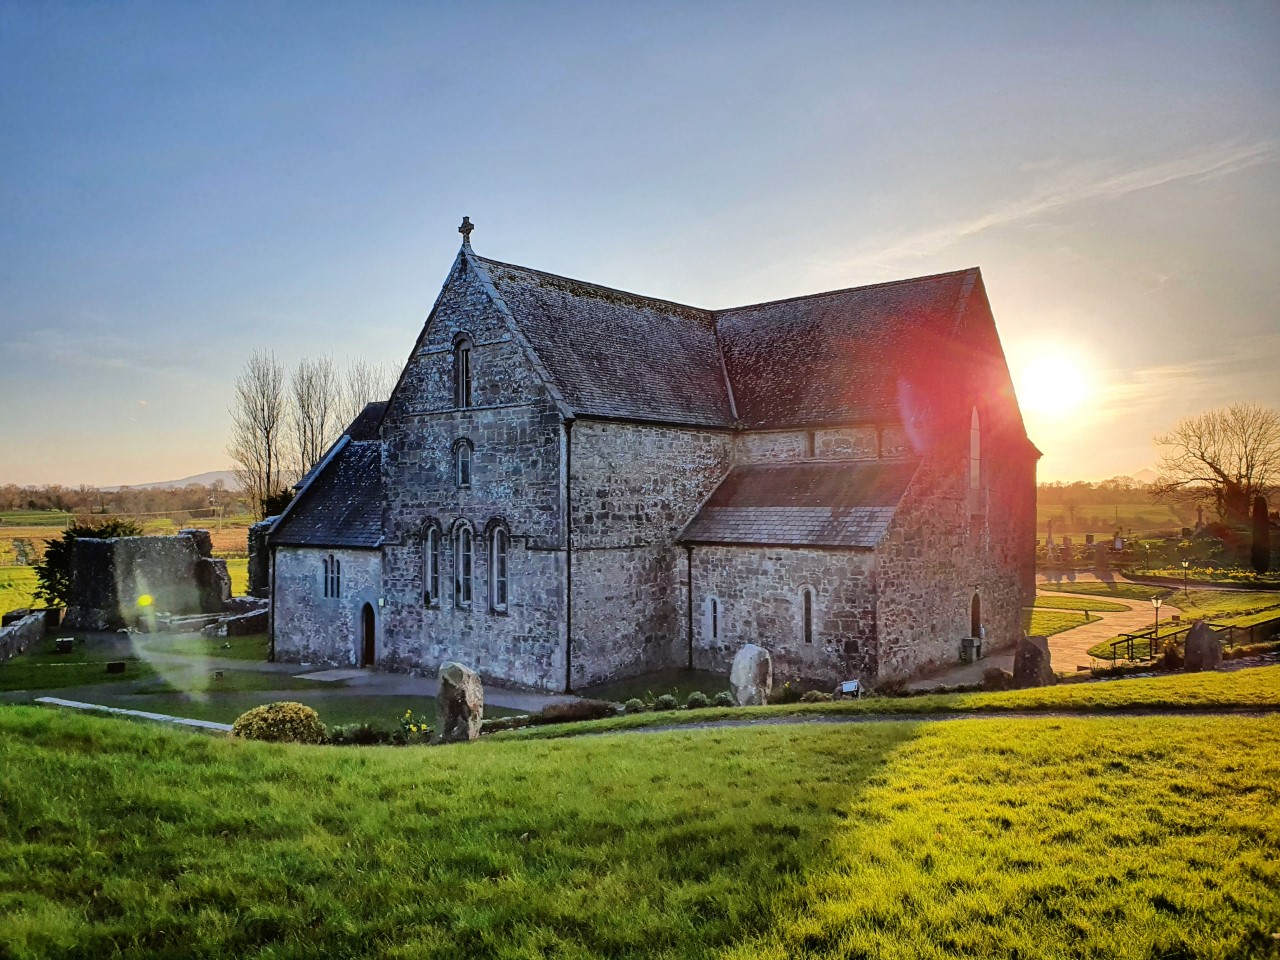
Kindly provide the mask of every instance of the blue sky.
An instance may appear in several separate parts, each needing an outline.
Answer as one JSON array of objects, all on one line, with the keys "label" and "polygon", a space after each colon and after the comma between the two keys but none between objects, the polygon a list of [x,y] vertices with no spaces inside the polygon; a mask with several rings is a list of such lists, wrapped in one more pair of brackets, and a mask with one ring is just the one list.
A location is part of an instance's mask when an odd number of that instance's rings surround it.
[{"label": "blue sky", "polygon": [[1151,435],[1204,408],[1246,398],[1280,407],[1280,8],[1273,4],[759,4],[9,3],[0,8],[0,341],[3,347],[0,482],[136,483],[224,468],[232,381],[251,349],[403,363],[456,250],[461,215],[477,222],[474,245],[484,255],[697,305],[719,307],[980,265],[1048,479],[1101,478],[1153,465]]}]

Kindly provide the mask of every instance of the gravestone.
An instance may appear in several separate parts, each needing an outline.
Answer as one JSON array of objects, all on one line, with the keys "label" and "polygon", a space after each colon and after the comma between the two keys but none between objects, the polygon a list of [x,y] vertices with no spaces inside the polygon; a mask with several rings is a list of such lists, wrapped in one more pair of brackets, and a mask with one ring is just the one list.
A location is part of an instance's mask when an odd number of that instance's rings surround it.
[{"label": "gravestone", "polygon": [[467,667],[455,662],[446,662],[440,667],[437,700],[437,740],[442,743],[472,741],[478,738],[481,729],[483,713],[483,688],[478,674]]},{"label": "gravestone", "polygon": [[1012,686],[1017,689],[1050,685],[1057,681],[1052,668],[1050,653],[1046,637],[1040,636],[1024,637],[1018,641],[1015,650]]},{"label": "gravestone", "polygon": [[1187,636],[1184,647],[1183,668],[1185,672],[1198,672],[1204,670],[1215,670],[1220,666],[1222,659],[1222,645],[1215,632],[1202,621],[1197,621],[1192,627]]},{"label": "gravestone", "polygon": [[735,654],[730,673],[730,686],[736,702],[741,706],[760,705],[766,704],[771,691],[772,681],[772,668],[771,657],[767,650],[754,644],[746,644]]}]

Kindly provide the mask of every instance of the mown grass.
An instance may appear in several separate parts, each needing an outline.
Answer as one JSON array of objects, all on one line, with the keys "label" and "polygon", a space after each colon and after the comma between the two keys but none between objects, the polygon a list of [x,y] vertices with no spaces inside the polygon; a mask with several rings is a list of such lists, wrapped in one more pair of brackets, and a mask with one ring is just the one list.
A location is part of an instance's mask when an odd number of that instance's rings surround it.
[{"label": "mown grass", "polygon": [[808,718],[1018,712],[1087,712],[1168,709],[1280,709],[1280,665],[1242,669],[1229,673],[1211,672],[1069,684],[1002,692],[931,694],[899,697],[877,696],[835,702],[648,712],[597,720],[527,728],[492,735],[496,738],[554,738],[641,728],[729,721],[748,723],[784,717]]},{"label": "mown grass", "polygon": [[143,651],[198,657],[260,661],[266,662],[269,650],[269,640],[266,633],[226,638],[208,638],[191,634],[157,634],[134,637],[136,644]]},{"label": "mown grass", "polygon": [[1082,610],[1066,610],[1036,608],[1023,609],[1023,630],[1030,636],[1050,636],[1101,619]]},{"label": "mown grass", "polygon": [[[1253,570],[1229,567],[1217,568],[1194,567],[1188,572],[1190,581],[1196,581],[1277,589],[1280,588],[1280,573],[1274,572],[1259,574]],[[1185,572],[1179,567],[1142,570],[1143,575],[1182,580]]]},{"label": "mown grass", "polygon": [[0,614],[23,608],[29,608],[35,605],[35,591],[38,584],[33,566],[0,566]]},{"label": "mown grass", "polygon": [[1128,606],[1104,600],[1070,596],[1037,596],[1033,605],[1038,608],[1065,610],[1082,610],[1094,612],[1121,612],[1129,610]]},{"label": "mown grass", "polygon": [[1114,597],[1132,600],[1148,600],[1156,596],[1170,596],[1171,588],[1150,586],[1125,582],[1080,581],[1075,582],[1065,581],[1059,582],[1051,581],[1039,585],[1038,589],[1057,593],[1080,594],[1093,596]]},{"label": "mown grass", "polygon": [[1241,956],[1266,950],[1279,921],[1280,718],[1039,719],[690,731],[641,737],[389,749],[272,746],[170,732],[120,721],[0,707],[0,777],[7,816],[0,818],[0,942],[14,958],[98,957],[683,958],[690,957]]}]

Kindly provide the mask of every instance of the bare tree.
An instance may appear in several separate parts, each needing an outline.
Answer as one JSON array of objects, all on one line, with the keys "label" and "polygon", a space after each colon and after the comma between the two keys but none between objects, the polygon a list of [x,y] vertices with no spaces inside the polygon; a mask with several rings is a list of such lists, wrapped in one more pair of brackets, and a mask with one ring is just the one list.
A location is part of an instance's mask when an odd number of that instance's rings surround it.
[{"label": "bare tree", "polygon": [[292,443],[293,466],[298,476],[306,474],[317,464],[344,425],[339,421],[340,390],[341,386],[337,370],[331,358],[321,357],[317,359],[302,358],[293,370],[290,380],[290,436]]},{"label": "bare tree", "polygon": [[1166,449],[1160,463],[1160,478],[1153,487],[1153,496],[1159,499],[1178,499],[1213,503],[1221,520],[1235,524],[1248,523],[1250,508],[1256,496],[1267,494],[1280,478],[1280,413],[1256,403],[1238,403],[1182,420],[1171,433],[1155,437],[1155,442]]},{"label": "bare tree", "polygon": [[236,380],[234,402],[229,411],[232,418],[232,437],[227,449],[235,464],[233,472],[257,514],[262,515],[266,499],[283,491],[286,487],[284,453],[288,413],[284,368],[272,352],[255,351]]},{"label": "bare tree", "polygon": [[396,375],[387,365],[371,363],[357,357],[349,363],[343,382],[338,407],[337,428],[342,431],[356,418],[368,403],[388,399],[396,381]]}]

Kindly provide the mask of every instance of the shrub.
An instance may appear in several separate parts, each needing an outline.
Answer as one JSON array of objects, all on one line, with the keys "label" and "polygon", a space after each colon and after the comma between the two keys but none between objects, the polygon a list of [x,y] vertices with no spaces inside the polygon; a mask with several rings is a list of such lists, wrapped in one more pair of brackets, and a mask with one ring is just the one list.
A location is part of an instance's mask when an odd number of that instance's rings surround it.
[{"label": "shrub", "polygon": [[422,742],[430,742],[434,729],[429,725],[426,713],[416,717],[411,710],[406,710],[399,722],[400,732],[405,743]]},{"label": "shrub", "polygon": [[329,731],[329,742],[336,745],[372,745],[385,744],[391,742],[391,734],[387,731],[367,723],[355,723],[333,727]]},{"label": "shrub", "polygon": [[675,697],[671,694],[663,694],[655,700],[653,709],[656,711],[668,711],[678,709],[679,705]]},{"label": "shrub", "polygon": [[810,703],[829,702],[833,699],[831,694],[826,692],[815,690],[810,690],[801,695],[800,700],[801,703]]},{"label": "shrub", "polygon": [[310,744],[320,744],[326,741],[326,729],[314,709],[296,702],[282,701],[258,706],[242,714],[233,724],[232,736],[262,741]]},{"label": "shrub", "polygon": [[638,698],[630,698],[624,705],[625,712],[629,714],[635,714],[643,712],[647,709],[644,701]]},{"label": "shrub", "polygon": [[615,704],[607,701],[588,699],[580,699],[575,701],[549,704],[534,717],[538,723],[554,723],[600,719],[616,715]]},{"label": "shrub", "polygon": [[694,691],[687,696],[686,705],[686,709],[699,709],[708,707],[710,702],[707,696],[703,693],[699,691]]},{"label": "shrub", "polygon": [[787,680],[782,686],[775,688],[769,696],[768,701],[771,704],[793,704],[799,702],[801,698],[801,692],[799,686]]},{"label": "shrub", "polygon": [[712,702],[714,706],[724,708],[737,706],[736,701],[731,691],[721,691],[715,695]]}]

